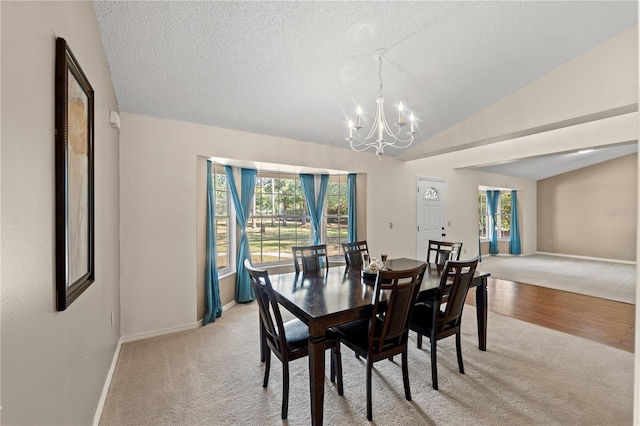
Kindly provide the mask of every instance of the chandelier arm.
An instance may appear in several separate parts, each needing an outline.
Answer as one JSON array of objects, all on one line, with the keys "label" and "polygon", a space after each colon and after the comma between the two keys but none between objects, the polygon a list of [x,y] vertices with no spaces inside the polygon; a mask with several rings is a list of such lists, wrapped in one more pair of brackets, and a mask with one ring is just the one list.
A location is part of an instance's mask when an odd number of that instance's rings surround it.
[{"label": "chandelier arm", "polygon": [[370,143],[366,144],[354,145],[352,141],[351,143],[351,146],[352,150],[359,152],[361,152],[371,148],[375,148],[377,151],[378,147],[375,145]]}]

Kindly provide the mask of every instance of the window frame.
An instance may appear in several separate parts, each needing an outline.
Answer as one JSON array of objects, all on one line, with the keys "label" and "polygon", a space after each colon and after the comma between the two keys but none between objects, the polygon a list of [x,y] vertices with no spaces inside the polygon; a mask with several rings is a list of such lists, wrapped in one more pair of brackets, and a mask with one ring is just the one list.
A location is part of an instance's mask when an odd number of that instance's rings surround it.
[{"label": "window frame", "polygon": [[[322,233],[322,240],[324,244],[327,244],[327,249],[330,257],[343,256],[341,243],[348,241],[348,229],[349,225],[348,204],[348,174],[333,174],[329,176],[329,184],[333,183],[338,185],[338,199],[342,199],[344,196],[344,212],[339,211],[338,214],[328,214],[329,204],[329,198],[334,196],[329,194],[329,188],[327,191],[327,196],[323,208]],[[332,250],[329,246],[329,239],[328,235],[329,223],[330,218],[334,218],[338,220],[338,233],[336,250]],[[345,223],[343,226],[340,220],[345,219]],[[344,232],[344,242],[342,236]]]},{"label": "window frame", "polygon": [[221,278],[232,274],[236,272],[236,225],[237,225],[235,212],[235,208],[232,208],[232,200],[229,187],[229,183],[226,177],[226,173],[223,165],[218,163],[212,162],[212,176],[208,177],[212,180],[214,194],[216,201],[214,215],[214,223],[216,223],[216,230],[215,234],[216,240],[216,250],[217,256],[220,256],[220,244],[218,240],[217,223],[218,219],[217,204],[217,199],[218,185],[214,175],[219,174],[223,176],[226,183],[226,187],[224,192],[226,192],[226,217],[228,221],[227,228],[227,267],[220,268],[216,258],[216,266],[218,266],[218,276]]},{"label": "window frame", "polygon": [[[257,254],[253,249],[251,253],[252,262],[258,266],[275,266],[292,262],[293,256],[290,250],[282,249],[282,228],[288,227],[284,223],[288,220],[294,223],[303,222],[308,225],[308,241],[303,241],[298,235],[298,231],[294,231],[294,237],[292,246],[297,245],[311,245],[312,236],[311,234],[309,210],[302,189],[299,173],[284,172],[268,170],[257,170],[256,184],[252,201],[252,207],[248,217],[248,222],[247,226],[248,230],[253,228],[252,223],[255,218],[259,224],[255,227],[260,229],[260,235],[262,235],[262,225],[266,222],[277,223],[277,231],[278,236],[277,240],[273,239],[260,239],[260,254],[259,259],[256,258]],[[277,197],[278,210],[280,207],[280,200],[282,196],[289,196],[293,195],[294,201],[294,213],[286,213],[280,212],[273,214],[266,214],[262,213],[257,216],[253,214],[257,211],[258,196],[265,193],[259,190],[259,185],[262,185],[264,179],[273,179],[272,189],[278,187],[275,183],[276,180],[294,180],[294,193],[285,195],[281,192],[272,191],[272,197]],[[264,241],[277,241],[278,252],[277,253],[277,260],[265,261],[264,248]],[[296,214],[297,210],[295,207],[301,202],[300,214]],[[253,242],[249,234],[249,246]]]}]

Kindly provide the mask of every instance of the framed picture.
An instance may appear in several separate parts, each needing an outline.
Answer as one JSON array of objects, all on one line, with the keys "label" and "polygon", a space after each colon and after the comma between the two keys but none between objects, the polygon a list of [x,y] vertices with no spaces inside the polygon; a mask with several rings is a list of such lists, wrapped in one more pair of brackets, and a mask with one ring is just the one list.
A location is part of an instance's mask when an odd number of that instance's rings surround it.
[{"label": "framed picture", "polygon": [[94,246],[94,157],[93,153],[94,131],[94,91],[64,38],[56,38],[55,86],[55,223],[56,305],[58,311],[63,311],[95,281]]}]

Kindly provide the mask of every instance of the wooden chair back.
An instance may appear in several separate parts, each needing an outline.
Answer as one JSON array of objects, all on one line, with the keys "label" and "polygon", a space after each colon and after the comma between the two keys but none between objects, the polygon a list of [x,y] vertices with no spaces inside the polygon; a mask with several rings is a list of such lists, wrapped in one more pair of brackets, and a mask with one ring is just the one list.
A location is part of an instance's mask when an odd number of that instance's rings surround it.
[{"label": "wooden chair back", "polygon": [[428,245],[427,256],[426,263],[435,263],[438,267],[442,268],[447,260],[459,261],[462,247],[462,242],[452,242],[429,240]]},{"label": "wooden chair back", "polygon": [[304,246],[293,246],[292,248],[295,270],[298,274],[302,270],[303,273],[315,273],[320,271],[323,269],[328,270],[329,265],[327,247],[324,245]]},{"label": "wooden chair back", "polygon": [[287,351],[288,349],[284,332],[284,325],[281,314],[267,270],[255,268],[251,263],[249,259],[245,259],[244,265],[250,276],[250,281],[254,291],[258,305],[261,322],[264,328],[266,342],[277,355],[282,359],[286,358]]},{"label": "wooden chair back", "polygon": [[475,259],[464,261],[447,261],[444,268],[435,300],[433,312],[434,317],[432,320],[435,328],[436,340],[455,333],[457,328],[459,328],[465,302],[479,259]]},{"label": "wooden chair back", "polygon": [[383,358],[398,353],[397,348],[406,345],[407,341],[411,316],[427,266],[423,265],[409,270],[391,271],[380,271],[376,280],[372,302],[373,306],[372,315],[369,330],[369,355],[372,360]]},{"label": "wooden chair back", "polygon": [[363,265],[363,254],[369,254],[368,248],[366,240],[349,243],[342,243],[342,246],[347,269],[362,269]]}]

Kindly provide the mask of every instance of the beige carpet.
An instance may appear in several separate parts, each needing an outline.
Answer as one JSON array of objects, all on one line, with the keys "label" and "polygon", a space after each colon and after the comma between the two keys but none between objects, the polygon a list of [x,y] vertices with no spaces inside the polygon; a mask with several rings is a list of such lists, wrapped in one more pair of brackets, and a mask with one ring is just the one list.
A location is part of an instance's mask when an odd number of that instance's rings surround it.
[{"label": "beige carpet", "polygon": [[[409,365],[413,402],[404,400],[399,359],[377,363],[373,374],[374,423],[366,421],[365,382],[365,367],[347,348],[343,348],[345,395],[341,398],[327,377],[325,384],[325,425],[416,425],[632,425],[633,354],[489,312],[488,352],[477,350],[475,313],[472,306],[466,306],[464,317],[463,353],[467,375],[458,374],[453,337],[439,342],[438,362],[440,391],[431,389],[429,350],[416,350],[413,332],[410,340]],[[273,360],[269,387],[262,388],[263,364],[259,361],[258,346],[257,308],[255,302],[229,308],[216,322],[197,329],[123,345],[101,419],[100,425],[310,425],[308,366],[307,358],[292,362],[289,417],[285,422],[280,419],[281,393],[281,364]]]},{"label": "beige carpet", "polygon": [[567,257],[537,254],[528,256],[493,256],[483,255],[482,260],[478,268],[484,271],[490,272],[492,277],[567,291],[628,303],[635,304],[636,277],[636,265],[601,261],[596,261]]}]

